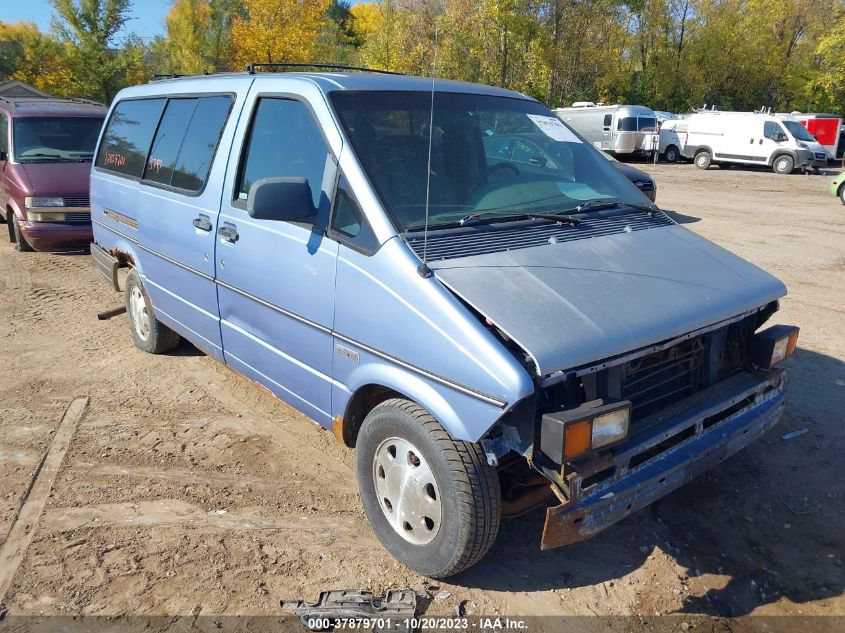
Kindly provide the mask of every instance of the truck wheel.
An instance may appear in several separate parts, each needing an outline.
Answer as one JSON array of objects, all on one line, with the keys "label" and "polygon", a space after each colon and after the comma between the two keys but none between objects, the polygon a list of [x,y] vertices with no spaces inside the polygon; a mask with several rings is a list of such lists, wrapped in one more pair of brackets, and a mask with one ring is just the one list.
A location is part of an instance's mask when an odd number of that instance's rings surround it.
[{"label": "truck wheel", "polygon": [[844,184],[840,186],[838,194],[843,205],[845,205],[845,184]]},{"label": "truck wheel", "polygon": [[30,252],[34,250],[26,240],[20,228],[19,222],[16,215],[13,214],[11,223],[12,229],[12,240],[15,245],[15,250],[22,252]]},{"label": "truck wheel", "polygon": [[669,145],[666,149],[664,154],[664,158],[667,163],[675,163],[679,161],[680,155],[679,149],[673,145]]},{"label": "truck wheel", "polygon": [[125,284],[125,302],[129,326],[135,346],[148,353],[157,354],[163,353],[175,348],[182,338],[175,332],[156,319],[150,301],[137,272],[133,269],[127,276]]},{"label": "truck wheel", "polygon": [[794,168],[794,162],[791,156],[786,155],[782,155],[775,158],[772,166],[775,173],[780,174],[791,174]]},{"label": "truck wheel", "polygon": [[707,170],[710,166],[712,161],[712,157],[709,151],[705,150],[700,150],[695,156],[694,160],[696,167]]},{"label": "truck wheel", "polygon": [[417,404],[403,399],[392,399],[379,404],[368,414],[361,427],[356,444],[356,470],[359,489],[368,519],[385,548],[398,560],[414,570],[431,578],[444,578],[455,574],[477,563],[491,547],[497,535],[501,514],[501,497],[497,473],[487,462],[484,453],[478,445],[452,439],[433,417]]}]

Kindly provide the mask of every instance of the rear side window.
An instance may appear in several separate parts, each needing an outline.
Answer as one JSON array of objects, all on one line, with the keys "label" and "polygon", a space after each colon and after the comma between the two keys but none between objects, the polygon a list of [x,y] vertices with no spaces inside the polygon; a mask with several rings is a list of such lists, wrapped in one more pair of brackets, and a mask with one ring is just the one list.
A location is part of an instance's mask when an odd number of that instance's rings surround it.
[{"label": "rear side window", "polygon": [[197,104],[198,99],[173,99],[168,102],[150,150],[144,174],[144,180],[163,184],[170,185],[177,157],[187,128],[190,122]]},{"label": "rear side window", "polygon": [[323,178],[329,150],[308,107],[299,101],[279,98],[262,98],[259,102],[252,124],[248,143],[241,165],[241,174],[237,190],[237,198],[243,201],[247,199],[250,187],[259,179],[270,177],[305,177],[310,185],[315,208],[319,208]]},{"label": "rear side window", "polygon": [[603,124],[604,127],[610,127],[612,123],[612,115],[607,113],[604,117]]},{"label": "rear side window", "polygon": [[142,178],[149,148],[165,103],[165,99],[145,99],[143,100],[129,100],[118,103],[113,110],[101,143],[96,161],[96,167],[134,178]]},{"label": "rear side window", "polygon": [[196,98],[181,98],[169,100],[151,148],[143,180],[193,192],[197,192],[203,188],[232,102],[231,98],[223,96]]},{"label": "rear side window", "polygon": [[232,98],[223,96],[217,96],[199,99],[181,145],[170,186],[191,191],[198,191],[204,187],[213,159],[218,144],[232,105]]}]

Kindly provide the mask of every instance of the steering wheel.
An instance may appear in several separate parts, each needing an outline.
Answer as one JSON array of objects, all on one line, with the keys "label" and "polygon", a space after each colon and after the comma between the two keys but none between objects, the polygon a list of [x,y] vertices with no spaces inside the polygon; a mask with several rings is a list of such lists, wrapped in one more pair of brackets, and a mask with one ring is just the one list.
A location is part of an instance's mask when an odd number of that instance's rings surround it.
[{"label": "steering wheel", "polygon": [[504,162],[502,163],[497,163],[489,167],[482,176],[477,179],[470,188],[468,192],[468,196],[475,192],[476,189],[485,182],[486,182],[490,175],[501,169],[509,169],[513,171],[515,175],[519,175],[520,171],[516,166],[509,162]]}]

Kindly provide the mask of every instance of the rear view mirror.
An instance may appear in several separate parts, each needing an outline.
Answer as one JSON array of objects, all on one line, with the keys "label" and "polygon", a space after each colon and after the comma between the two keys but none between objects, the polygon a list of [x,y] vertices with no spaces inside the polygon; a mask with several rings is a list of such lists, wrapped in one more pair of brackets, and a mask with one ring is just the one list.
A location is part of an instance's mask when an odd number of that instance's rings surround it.
[{"label": "rear view mirror", "polygon": [[304,220],[315,215],[316,211],[312,201],[312,191],[307,179],[296,177],[277,177],[260,179],[251,186],[247,198],[247,211],[250,216],[256,219],[280,221],[287,221]]}]

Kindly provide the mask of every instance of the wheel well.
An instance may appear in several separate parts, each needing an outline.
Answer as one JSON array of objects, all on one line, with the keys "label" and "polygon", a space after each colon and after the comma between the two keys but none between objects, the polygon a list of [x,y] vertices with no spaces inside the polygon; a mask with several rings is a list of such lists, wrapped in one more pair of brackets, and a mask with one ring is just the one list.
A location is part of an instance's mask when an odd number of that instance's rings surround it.
[{"label": "wheel well", "polygon": [[370,411],[382,402],[394,398],[407,398],[404,395],[392,389],[376,384],[369,384],[361,387],[354,393],[347,404],[343,421],[343,443],[350,448],[355,446],[358,433],[365,418]]},{"label": "wheel well", "polygon": [[695,156],[697,156],[703,152],[705,152],[711,155],[712,157],[713,153],[712,150],[708,147],[707,146],[703,146],[696,149],[695,154]]},{"label": "wheel well", "polygon": [[782,151],[781,152],[777,152],[773,154],[771,161],[772,166],[780,157],[788,157],[792,159],[794,164],[795,158],[790,152]]}]

